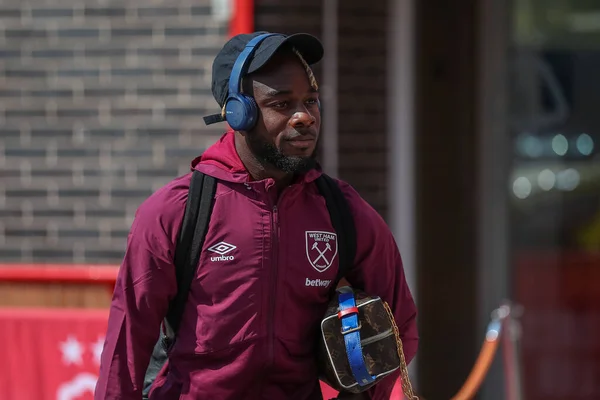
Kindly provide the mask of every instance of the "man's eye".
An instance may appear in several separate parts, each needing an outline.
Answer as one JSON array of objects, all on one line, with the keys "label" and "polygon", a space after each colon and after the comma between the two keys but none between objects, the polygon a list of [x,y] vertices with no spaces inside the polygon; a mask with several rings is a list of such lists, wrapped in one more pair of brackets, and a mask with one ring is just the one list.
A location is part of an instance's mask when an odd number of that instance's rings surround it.
[{"label": "man's eye", "polygon": [[305,102],[308,104],[312,105],[316,105],[318,102],[318,100],[316,99],[309,99]]},{"label": "man's eye", "polygon": [[273,108],[282,109],[286,108],[288,104],[287,102],[277,102],[272,105]]}]

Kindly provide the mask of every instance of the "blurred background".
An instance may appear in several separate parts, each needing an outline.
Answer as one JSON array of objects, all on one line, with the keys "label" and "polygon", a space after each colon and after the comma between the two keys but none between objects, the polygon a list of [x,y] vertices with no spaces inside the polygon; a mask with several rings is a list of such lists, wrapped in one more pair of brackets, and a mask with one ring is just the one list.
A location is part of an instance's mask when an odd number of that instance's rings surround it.
[{"label": "blurred background", "polygon": [[[135,209],[153,191],[189,169],[189,163],[224,132],[225,126],[204,127],[202,116],[219,111],[210,91],[212,59],[230,35],[249,31],[308,32],[322,38],[327,56],[314,70],[322,90],[323,128],[320,156],[325,171],[349,182],[383,215],[396,236],[419,310],[420,350],[410,369],[416,389],[427,399],[449,399],[463,386],[481,350],[491,312],[507,299],[522,308],[516,336],[520,339],[509,368],[499,351],[477,394],[477,399],[600,399],[600,63],[600,2],[596,0],[375,0],[152,0],[148,2],[96,0],[0,0],[0,316],[0,341],[5,344],[5,362],[0,363],[0,399],[91,399],[113,280],[122,257]],[[507,381],[519,387],[519,396],[509,393]]]}]

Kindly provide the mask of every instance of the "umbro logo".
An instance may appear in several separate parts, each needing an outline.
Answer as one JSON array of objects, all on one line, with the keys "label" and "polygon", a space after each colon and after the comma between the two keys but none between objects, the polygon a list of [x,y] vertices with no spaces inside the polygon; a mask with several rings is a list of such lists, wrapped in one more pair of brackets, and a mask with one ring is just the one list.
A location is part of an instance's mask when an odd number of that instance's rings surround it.
[{"label": "umbro logo", "polygon": [[237,248],[236,246],[223,241],[222,241],[206,249],[211,252],[219,254],[219,256],[213,256],[209,259],[214,262],[217,261],[227,261],[234,260],[234,256],[230,255],[225,255]]}]

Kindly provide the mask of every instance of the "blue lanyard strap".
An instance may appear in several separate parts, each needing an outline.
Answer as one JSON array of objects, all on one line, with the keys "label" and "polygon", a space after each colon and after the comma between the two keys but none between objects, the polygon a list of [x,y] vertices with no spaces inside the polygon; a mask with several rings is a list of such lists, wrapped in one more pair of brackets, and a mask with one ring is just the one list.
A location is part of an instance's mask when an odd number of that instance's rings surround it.
[{"label": "blue lanyard strap", "polygon": [[360,331],[361,327],[358,317],[358,309],[356,305],[353,292],[345,292],[339,294],[339,310],[338,317],[341,321],[342,327],[341,332],[344,336],[346,351],[348,359],[354,378],[360,386],[368,385],[374,381],[375,377],[369,374],[365,362],[362,351]]}]

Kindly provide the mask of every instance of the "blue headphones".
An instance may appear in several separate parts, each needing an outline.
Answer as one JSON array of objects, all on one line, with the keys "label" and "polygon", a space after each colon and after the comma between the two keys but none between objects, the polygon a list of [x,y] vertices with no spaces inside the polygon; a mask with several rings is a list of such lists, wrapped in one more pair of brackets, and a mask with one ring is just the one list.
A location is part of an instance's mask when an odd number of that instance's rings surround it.
[{"label": "blue headphones", "polygon": [[241,93],[241,88],[242,78],[245,74],[247,70],[249,62],[256,49],[261,42],[267,38],[277,34],[263,34],[254,38],[248,42],[245,48],[240,54],[235,62],[230,76],[228,96],[225,105],[225,118],[230,127],[234,130],[239,131],[246,131],[250,130],[255,126],[258,116],[258,107],[253,97]]}]

